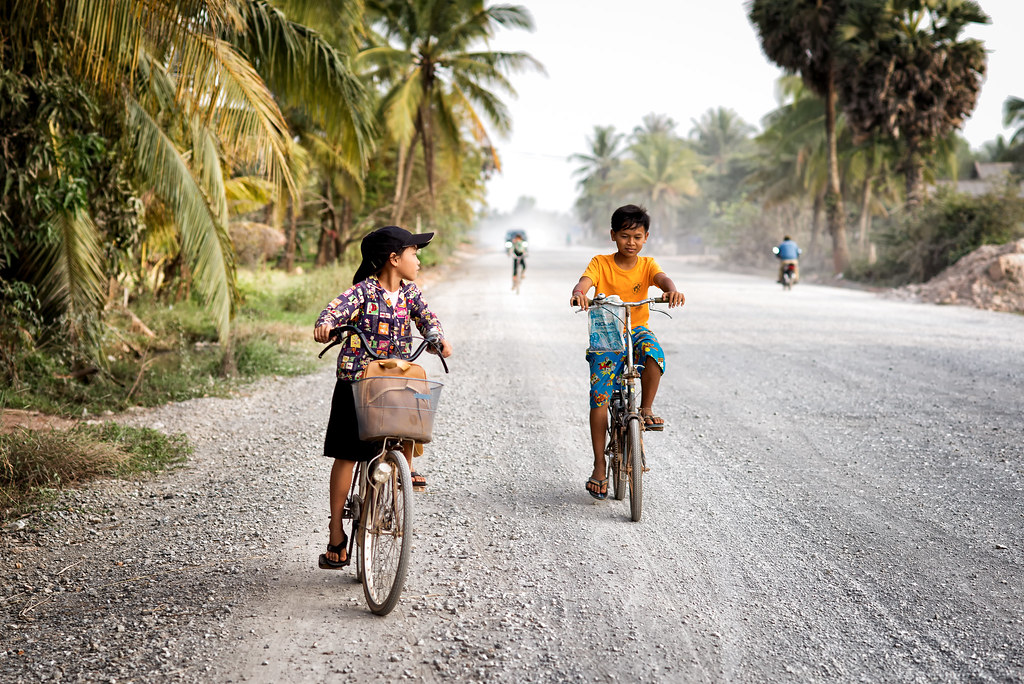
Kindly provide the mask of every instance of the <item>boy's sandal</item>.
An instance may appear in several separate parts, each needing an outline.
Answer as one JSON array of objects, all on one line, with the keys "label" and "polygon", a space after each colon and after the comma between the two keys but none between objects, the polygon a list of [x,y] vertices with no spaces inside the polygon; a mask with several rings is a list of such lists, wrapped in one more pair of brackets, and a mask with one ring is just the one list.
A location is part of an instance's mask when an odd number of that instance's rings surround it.
[{"label": "boy's sandal", "polygon": [[608,478],[600,480],[590,477],[585,486],[587,492],[594,498],[600,500],[606,499],[607,495],[607,488]]},{"label": "boy's sandal", "polygon": [[334,570],[343,568],[349,565],[351,559],[348,556],[346,549],[348,542],[348,536],[343,532],[343,536],[341,542],[336,545],[327,544],[327,553],[336,554],[340,556],[342,552],[346,552],[346,559],[338,561],[333,561],[328,558],[326,554],[320,554],[318,561],[318,565],[320,569]]},{"label": "boy's sandal", "polygon": [[412,488],[414,492],[425,492],[427,483],[425,477],[413,470],[410,474],[412,481]]},{"label": "boy's sandal", "polygon": [[665,424],[663,419],[653,414],[652,409],[646,408],[641,408],[640,410],[644,423],[645,430],[650,431],[660,431],[664,430]]}]

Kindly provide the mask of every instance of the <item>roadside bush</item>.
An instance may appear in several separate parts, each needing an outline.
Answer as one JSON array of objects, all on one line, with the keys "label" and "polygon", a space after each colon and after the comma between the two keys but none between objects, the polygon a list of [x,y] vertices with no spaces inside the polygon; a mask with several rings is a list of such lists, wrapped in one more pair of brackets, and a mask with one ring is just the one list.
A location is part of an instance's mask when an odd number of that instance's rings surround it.
[{"label": "roadside bush", "polygon": [[1003,244],[1024,237],[1024,199],[1019,196],[1020,188],[1009,182],[1005,187],[978,197],[943,189],[915,213],[903,217],[879,234],[879,258],[876,264],[856,263],[848,277],[888,285],[925,282],[982,245]]},{"label": "roadside bush", "polygon": [[808,217],[796,204],[785,203],[769,208],[753,202],[743,201],[715,205],[709,227],[713,244],[721,249],[723,260],[730,265],[768,269],[774,268],[777,261],[771,249],[779,243],[784,235],[791,235],[805,250],[805,258],[812,257],[808,233],[805,229]]},{"label": "roadside bush", "polygon": [[169,436],[155,430],[107,423],[101,425],[79,425],[69,430],[18,430],[9,434],[0,434],[0,519],[5,520],[19,515],[57,490],[100,477],[127,477],[142,472],[157,472],[182,465],[193,451],[185,435]]}]

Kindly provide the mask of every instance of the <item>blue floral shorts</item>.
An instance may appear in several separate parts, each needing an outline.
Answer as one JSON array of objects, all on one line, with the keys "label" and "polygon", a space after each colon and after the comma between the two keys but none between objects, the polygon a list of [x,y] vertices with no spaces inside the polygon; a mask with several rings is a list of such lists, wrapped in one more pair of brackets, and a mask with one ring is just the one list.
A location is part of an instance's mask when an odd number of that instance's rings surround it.
[{"label": "blue floral shorts", "polygon": [[[590,408],[599,408],[607,404],[623,367],[625,352],[593,351],[588,349],[586,357],[590,365]],[[665,370],[665,358],[663,349],[652,331],[645,326],[639,326],[631,330],[634,352],[634,365],[644,366],[649,358],[653,360],[664,374]]]}]

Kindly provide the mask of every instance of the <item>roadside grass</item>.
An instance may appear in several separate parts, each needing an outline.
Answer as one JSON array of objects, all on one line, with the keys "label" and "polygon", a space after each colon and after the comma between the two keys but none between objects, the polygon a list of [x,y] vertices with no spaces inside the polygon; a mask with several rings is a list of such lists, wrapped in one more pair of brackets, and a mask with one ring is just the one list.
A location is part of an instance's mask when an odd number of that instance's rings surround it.
[{"label": "roadside grass", "polygon": [[132,477],[142,473],[155,473],[181,466],[193,451],[185,435],[166,435],[154,429],[130,427],[108,422],[95,425],[79,424],[67,430],[35,430],[19,429],[7,434],[0,434],[0,523],[16,518],[54,498],[60,490],[100,477]]},{"label": "roadside grass", "polygon": [[[134,406],[153,406],[205,396],[229,396],[243,384],[268,375],[291,376],[312,372],[323,365],[315,356],[320,347],[312,339],[312,326],[322,307],[351,283],[352,266],[317,269],[290,275],[271,269],[239,270],[238,280],[242,301],[233,324],[233,353],[238,376],[226,378],[222,372],[222,354],[215,329],[201,303],[189,300],[170,303],[143,298],[131,301],[129,310],[114,308],[105,315],[100,362],[81,378],[73,375],[74,362],[53,342],[25,352],[18,360],[17,382],[0,390],[0,409],[24,409],[76,419],[122,412]],[[182,463],[192,450],[185,435],[167,436],[154,430],[129,428],[110,423],[89,426],[83,423],[65,431],[16,429],[0,436],[0,519],[17,517],[55,497],[60,490],[100,477],[121,477],[173,467]]]},{"label": "roadside grass", "polygon": [[73,361],[53,342],[25,352],[18,362],[18,382],[0,391],[0,407],[34,410],[49,414],[72,417],[121,412],[133,406],[152,406],[204,396],[229,396],[242,384],[268,375],[291,376],[312,372],[319,366],[311,333],[316,316],[325,304],[344,290],[351,279],[351,266],[312,269],[292,276],[273,269],[239,270],[238,279],[242,300],[233,324],[233,353],[238,376],[226,378],[222,372],[222,351],[212,322],[201,303],[189,300],[167,303],[145,298],[131,301],[130,311],[116,308],[105,316],[99,364],[83,377],[73,377]]}]

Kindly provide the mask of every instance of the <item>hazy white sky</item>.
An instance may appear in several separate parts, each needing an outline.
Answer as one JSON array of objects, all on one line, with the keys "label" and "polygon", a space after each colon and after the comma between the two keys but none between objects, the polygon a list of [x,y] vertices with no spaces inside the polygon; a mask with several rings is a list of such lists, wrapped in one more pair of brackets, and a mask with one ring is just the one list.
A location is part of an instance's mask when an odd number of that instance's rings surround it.
[{"label": "hazy white sky", "polygon": [[[577,194],[568,155],[587,151],[586,138],[596,125],[612,125],[622,132],[630,132],[647,112],[666,114],[678,122],[677,132],[685,136],[705,111],[721,106],[733,109],[747,122],[759,126],[762,117],[777,106],[774,89],[781,71],[763,57],[757,36],[747,19],[744,0],[519,0],[534,16],[536,32],[500,31],[491,48],[527,51],[544,64],[548,76],[531,73],[513,76],[519,98],[507,101],[513,117],[513,132],[508,139],[497,138],[504,171],[487,184],[490,207],[507,212],[522,195],[535,197],[540,208],[568,212]],[[1024,0],[979,0],[993,21],[970,34],[984,41],[989,52],[988,74],[976,110],[962,131],[974,148],[1006,132],[1002,126],[1002,103],[1010,95],[1024,97]]]}]

